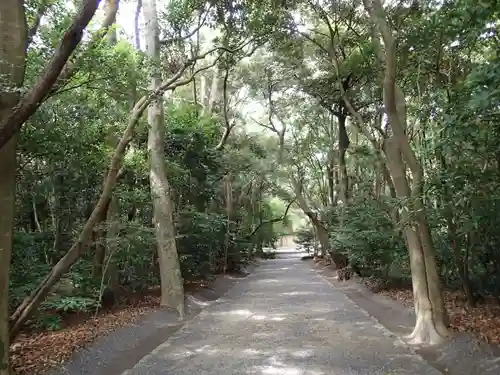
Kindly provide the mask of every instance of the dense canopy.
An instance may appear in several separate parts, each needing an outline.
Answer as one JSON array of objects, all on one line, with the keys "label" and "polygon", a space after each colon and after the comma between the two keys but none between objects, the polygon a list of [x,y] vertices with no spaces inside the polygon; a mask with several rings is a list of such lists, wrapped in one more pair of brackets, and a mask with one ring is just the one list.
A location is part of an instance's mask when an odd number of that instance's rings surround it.
[{"label": "dense canopy", "polygon": [[500,6],[496,2],[456,1],[309,0],[283,1],[260,0],[214,1],[186,0],[1,0],[0,13],[0,375],[9,374],[9,343],[23,330],[61,326],[63,311],[96,311],[120,290],[141,291],[161,284],[161,303],[184,314],[184,286],[192,280],[207,280],[217,273],[233,272],[256,256],[267,256],[263,249],[277,244],[280,237],[290,235],[317,255],[330,258],[339,270],[355,266],[366,279],[412,281],[417,320],[410,342],[432,344],[447,338],[449,321],[442,290],[460,290],[470,307],[488,296],[500,296],[500,57]]}]

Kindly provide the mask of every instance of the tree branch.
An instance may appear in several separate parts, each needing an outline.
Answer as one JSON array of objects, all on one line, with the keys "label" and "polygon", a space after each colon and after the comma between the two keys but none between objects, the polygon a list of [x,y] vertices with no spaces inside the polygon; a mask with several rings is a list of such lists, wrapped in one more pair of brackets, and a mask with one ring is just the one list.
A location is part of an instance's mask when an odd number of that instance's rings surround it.
[{"label": "tree branch", "polygon": [[8,115],[3,118],[0,122],[0,148],[2,148],[13,136],[19,132],[22,126],[40,106],[44,98],[56,82],[67,61],[80,42],[83,36],[83,32],[94,15],[99,5],[100,0],[84,0],[72,23],[65,33],[52,58],[39,81],[19,102]]},{"label": "tree branch", "polygon": [[176,37],[163,40],[159,41],[160,45],[168,45],[174,42],[179,42],[190,38],[196,34],[205,24],[207,20],[209,14],[212,7],[212,3],[207,10],[202,20],[198,24],[196,28],[187,34],[183,36],[178,36]]},{"label": "tree branch", "polygon": [[222,150],[229,136],[231,131],[236,124],[234,120],[230,124],[228,113],[228,105],[227,90],[227,86],[229,75],[229,69],[226,69],[224,78],[223,83],[223,112],[225,127],[225,129],[222,137],[215,149],[219,151]]},{"label": "tree branch", "polygon": [[289,210],[292,204],[295,202],[296,198],[294,198],[288,204],[284,213],[281,217],[261,222],[247,237],[247,239],[249,239],[254,236],[261,227],[265,225],[282,221],[286,218]]},{"label": "tree branch", "polygon": [[[107,0],[108,5],[105,17],[98,31],[93,34],[91,39],[88,45],[88,49],[99,42],[108,32],[112,25],[116,22],[116,18],[119,6],[119,0]],[[68,63],[63,70],[59,76],[55,84],[51,88],[48,95],[51,95],[69,82],[77,71],[78,65],[75,63]]]}]

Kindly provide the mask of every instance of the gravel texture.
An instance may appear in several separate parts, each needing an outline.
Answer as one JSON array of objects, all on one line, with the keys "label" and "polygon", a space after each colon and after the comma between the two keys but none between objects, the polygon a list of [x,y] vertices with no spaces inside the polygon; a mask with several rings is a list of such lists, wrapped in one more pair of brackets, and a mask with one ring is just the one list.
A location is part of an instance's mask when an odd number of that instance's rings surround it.
[{"label": "gravel texture", "polygon": [[304,254],[291,252],[280,254],[280,259],[266,262],[252,274],[237,284],[223,297],[205,309],[122,375],[189,375],[200,374],[227,375],[250,374],[275,375],[324,375],[401,375],[406,374],[421,375],[437,375],[442,373],[429,365],[418,355],[411,351],[395,336],[337,289],[333,287],[299,258]]},{"label": "gravel texture", "polygon": [[[451,338],[441,345],[428,348],[413,347],[416,353],[422,356],[425,360],[444,374],[451,375],[500,375],[500,348],[495,345],[484,343],[468,332],[453,333]],[[400,336],[405,336],[412,332],[415,321],[414,310],[406,308],[396,301],[370,292],[354,279],[346,283],[336,281],[336,272],[328,267],[321,267],[316,271],[334,286],[345,294],[362,309],[366,311],[386,328]]]},{"label": "gravel texture", "polygon": [[[223,295],[243,278],[237,278],[226,276],[221,276],[216,279],[210,287],[197,291],[194,295],[187,295],[187,315],[181,322],[175,312],[167,310],[159,310],[146,315],[135,323],[118,329],[105,336],[99,338],[89,346],[77,351],[68,362],[54,370],[50,375],[119,375],[124,371],[132,367],[146,355],[152,351],[188,321],[194,317],[201,311]],[[247,271],[251,273],[257,264],[248,265]]]}]

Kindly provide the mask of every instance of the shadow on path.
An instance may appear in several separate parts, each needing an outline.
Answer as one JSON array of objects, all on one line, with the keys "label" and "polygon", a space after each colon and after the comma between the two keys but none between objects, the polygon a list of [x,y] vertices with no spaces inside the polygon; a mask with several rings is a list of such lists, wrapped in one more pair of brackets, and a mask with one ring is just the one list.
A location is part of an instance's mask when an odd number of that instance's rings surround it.
[{"label": "shadow on path", "polygon": [[131,375],[233,374],[334,375],[392,375],[415,374],[436,375],[440,373],[403,345],[401,341],[354,304],[340,291],[332,287],[304,262],[299,259],[305,254],[289,250],[279,250],[279,259],[269,261],[260,266],[252,275],[241,281],[222,298],[195,317],[157,348],[124,374]]}]

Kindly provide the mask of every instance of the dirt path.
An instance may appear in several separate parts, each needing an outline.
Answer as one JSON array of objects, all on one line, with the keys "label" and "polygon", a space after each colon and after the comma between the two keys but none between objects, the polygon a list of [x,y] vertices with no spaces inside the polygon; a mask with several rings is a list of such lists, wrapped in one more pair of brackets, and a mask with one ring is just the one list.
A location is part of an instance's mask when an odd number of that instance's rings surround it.
[{"label": "dirt path", "polygon": [[161,375],[204,374],[223,375],[251,374],[316,375],[328,374],[343,375],[401,375],[406,374],[439,375],[438,371],[403,345],[401,341],[354,303],[339,290],[333,287],[299,258],[301,253],[280,254],[280,259],[269,261],[262,265],[251,275],[239,283],[227,293],[225,297],[204,310],[123,375]]},{"label": "dirt path", "polygon": [[[144,315],[134,323],[119,328],[104,336],[100,337],[91,344],[75,352],[68,362],[52,371],[49,375],[119,375],[124,371],[132,367],[142,358],[153,350],[203,309],[225,294],[228,290],[245,278],[241,275],[232,275],[220,276],[209,286],[192,291],[187,297],[188,314],[183,321],[179,320],[175,312],[159,309]],[[248,265],[248,271],[253,270],[256,265]]]},{"label": "dirt path", "polygon": [[[415,348],[413,349],[434,367],[440,370],[443,374],[452,375],[500,375],[500,350],[498,346],[485,343],[470,333],[465,332],[453,333],[451,339],[438,347],[428,348]],[[319,267],[312,262],[307,262],[320,275],[354,302],[362,309],[373,317],[386,328],[400,336],[408,335],[412,331],[415,321],[415,315],[412,308],[406,308],[398,302],[380,295],[373,294],[355,281],[345,283],[336,281],[336,272],[328,267]]]}]

